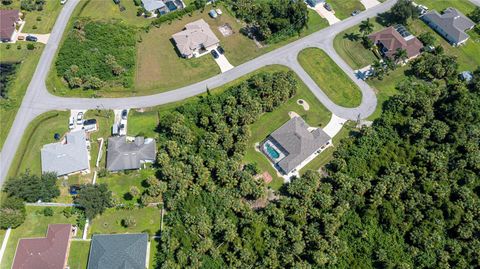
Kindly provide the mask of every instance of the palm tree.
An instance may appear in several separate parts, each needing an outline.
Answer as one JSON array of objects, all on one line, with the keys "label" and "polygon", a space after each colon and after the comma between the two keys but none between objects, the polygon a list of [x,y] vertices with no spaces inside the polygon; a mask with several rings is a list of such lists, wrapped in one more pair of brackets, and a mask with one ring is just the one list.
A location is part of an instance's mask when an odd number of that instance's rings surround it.
[{"label": "palm tree", "polygon": [[370,21],[368,17],[366,20],[362,21],[359,27],[359,31],[365,36],[373,32],[373,25]]},{"label": "palm tree", "polygon": [[407,51],[404,49],[398,48],[394,54],[393,56],[394,56],[395,61],[403,61],[401,62],[405,63],[405,60],[408,59]]}]

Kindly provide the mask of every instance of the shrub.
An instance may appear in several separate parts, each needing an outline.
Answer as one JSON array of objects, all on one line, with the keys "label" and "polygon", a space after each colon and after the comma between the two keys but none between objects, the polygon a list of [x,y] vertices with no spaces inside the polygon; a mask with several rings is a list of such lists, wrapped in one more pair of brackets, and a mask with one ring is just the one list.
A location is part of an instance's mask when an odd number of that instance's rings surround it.
[{"label": "shrub", "polygon": [[135,227],[136,225],[136,219],[134,217],[130,216],[126,217],[126,218],[122,220],[122,226],[124,226],[126,228]]},{"label": "shrub", "polygon": [[3,229],[11,228],[15,228],[21,225],[25,221],[26,213],[25,205],[23,201],[19,198],[15,197],[7,197],[0,206],[0,228]]},{"label": "shrub", "polygon": [[19,50],[22,48],[21,44],[18,44],[17,47],[18,51]]},{"label": "shrub", "polygon": [[53,210],[51,207],[47,207],[43,209],[43,215],[46,216],[52,216],[54,215],[54,211]]},{"label": "shrub", "polygon": [[39,15],[36,19],[36,21],[42,21],[42,19]]},{"label": "shrub", "polygon": [[7,50],[11,48],[11,45],[9,44],[7,44],[6,47]]},{"label": "shrub", "polygon": [[35,45],[31,43],[28,43],[27,45],[27,49],[30,50],[34,50],[35,49]]},{"label": "shrub", "polygon": [[38,28],[37,25],[35,25],[31,27],[33,28],[31,29],[37,29]]},{"label": "shrub", "polygon": [[73,212],[72,207],[67,207],[62,211],[63,215],[67,218],[70,218],[72,216]]}]

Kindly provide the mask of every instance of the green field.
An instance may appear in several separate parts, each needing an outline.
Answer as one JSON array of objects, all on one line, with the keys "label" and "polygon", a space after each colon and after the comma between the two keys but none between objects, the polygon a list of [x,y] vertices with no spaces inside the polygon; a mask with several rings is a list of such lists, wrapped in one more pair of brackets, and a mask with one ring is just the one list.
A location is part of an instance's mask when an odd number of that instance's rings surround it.
[{"label": "green field", "polygon": [[[121,5],[126,9],[121,12],[119,6],[115,4],[113,0],[84,0],[85,5],[79,14],[80,17],[87,17],[96,20],[111,20],[109,19],[121,20],[131,25],[141,27],[149,25],[151,22],[151,20],[143,17],[136,16],[138,8],[134,4],[134,0],[121,1]],[[80,7],[83,4],[79,4]]]},{"label": "green field", "polygon": [[361,93],[358,87],[328,55],[323,50],[316,48],[309,48],[299,52],[298,59],[303,68],[331,100],[338,105],[346,107],[357,107],[361,102]]},{"label": "green field", "polygon": [[[56,20],[56,19],[62,8],[59,0],[46,0],[42,11],[21,11],[25,16],[25,24],[22,30],[23,33],[30,33],[45,34],[50,33]],[[8,5],[0,4],[0,9],[20,9],[20,0],[14,0],[12,4]]]},{"label": "green field", "polygon": [[[45,208],[43,207],[33,206],[27,206],[27,214],[25,222],[20,226],[12,230],[0,267],[0,269],[10,269],[19,239],[23,238],[40,237],[44,237],[47,232],[48,224],[59,224],[68,223],[75,224],[76,222],[75,215],[69,218],[65,218],[61,211],[65,208],[63,207],[51,207],[54,211],[54,215],[50,217],[45,217],[41,211]],[[82,230],[77,231],[77,236],[81,236]]]},{"label": "green field", "polygon": [[153,108],[149,108],[142,110],[130,110],[128,117],[128,126],[127,131],[129,136],[141,136],[150,137],[154,138],[157,137],[156,129],[159,122],[159,118],[158,111]]},{"label": "green field", "polygon": [[40,149],[46,144],[56,142],[53,134],[58,133],[61,135],[65,134],[68,130],[68,121],[70,113],[66,111],[52,111],[43,114],[34,119],[25,131],[18,149],[9,171],[8,176],[14,176],[28,169],[34,174],[41,174],[41,164]]},{"label": "green field", "polygon": [[[110,208],[106,210],[102,215],[96,217],[91,223],[88,233],[90,237],[94,234],[105,234],[128,233],[135,233],[146,232],[150,235],[156,234],[160,228],[160,209],[153,207],[147,207],[143,208],[136,208],[131,210]],[[136,221],[136,226],[128,228],[123,227],[121,224],[123,219],[128,216],[133,217]]]},{"label": "green field", "polygon": [[134,186],[137,187],[141,194],[145,188],[143,182],[150,176],[154,176],[154,170],[140,170],[138,171],[129,171],[125,173],[120,172],[116,173],[111,173],[105,177],[98,178],[97,181],[98,184],[103,183],[107,183],[108,187],[112,192],[112,196],[117,200],[122,203],[131,202],[140,203],[129,195],[130,187]]},{"label": "green field", "polygon": [[439,12],[443,11],[445,8],[449,7],[453,7],[457,9],[467,15],[475,8],[475,5],[470,2],[471,1],[465,0],[417,0],[414,2],[427,6],[431,11],[431,9],[435,9]]},{"label": "green field", "polygon": [[[36,44],[36,49],[27,51],[25,42],[20,42],[17,44],[0,44],[0,62],[4,63],[7,62],[13,62],[20,63],[15,72],[15,76],[8,86],[8,94],[9,98],[5,100],[0,99],[0,148],[2,147],[15,118],[17,111],[21,104],[24,95],[32,77],[44,47],[44,44]],[[16,49],[19,44],[21,49]],[[6,46],[10,46],[9,50]]]},{"label": "green field", "polygon": [[356,10],[365,10],[365,8],[362,3],[358,0],[330,0],[326,2],[329,3],[334,11],[335,11],[335,16],[341,20],[351,17],[351,13]]},{"label": "green field", "polygon": [[70,249],[69,254],[68,261],[68,265],[70,269],[83,269],[87,268],[88,259],[91,241],[71,241]]}]

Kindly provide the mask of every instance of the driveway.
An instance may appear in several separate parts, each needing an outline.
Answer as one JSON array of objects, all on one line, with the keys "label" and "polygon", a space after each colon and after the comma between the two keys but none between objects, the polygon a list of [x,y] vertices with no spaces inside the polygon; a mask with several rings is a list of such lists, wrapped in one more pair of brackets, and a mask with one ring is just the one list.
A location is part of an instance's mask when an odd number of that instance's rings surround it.
[{"label": "driveway", "polygon": [[19,36],[23,36],[25,41],[26,36],[30,35],[34,36],[38,38],[37,42],[40,43],[47,44],[48,40],[50,36],[50,34],[34,34],[24,33],[20,33]]},{"label": "driveway", "polygon": [[224,54],[220,54],[218,58],[213,60],[217,63],[220,68],[222,73],[223,73],[233,68],[234,68],[234,66],[230,64],[228,60],[225,56]]},{"label": "driveway", "polygon": [[380,2],[376,0],[360,0],[361,2],[365,7],[367,9],[371,8],[379,4],[380,4]]},{"label": "driveway", "polygon": [[[87,111],[88,110],[80,109],[73,109],[71,110],[70,111],[70,118],[73,118],[74,126],[74,128],[70,130],[73,131],[75,131],[82,130],[83,126],[83,122],[85,119],[85,115]],[[83,119],[81,124],[77,124],[77,116],[81,111],[83,114]],[[68,125],[69,123],[67,122],[64,124]]]},{"label": "driveway", "polygon": [[325,9],[322,3],[318,4],[313,8],[319,15],[327,20],[329,24],[330,25],[334,24],[340,21],[334,14],[334,13],[329,11]]},{"label": "driveway", "polygon": [[329,122],[323,129],[323,131],[333,138],[341,129],[343,126],[343,124],[348,120],[339,117],[334,114],[332,114],[332,116]]}]

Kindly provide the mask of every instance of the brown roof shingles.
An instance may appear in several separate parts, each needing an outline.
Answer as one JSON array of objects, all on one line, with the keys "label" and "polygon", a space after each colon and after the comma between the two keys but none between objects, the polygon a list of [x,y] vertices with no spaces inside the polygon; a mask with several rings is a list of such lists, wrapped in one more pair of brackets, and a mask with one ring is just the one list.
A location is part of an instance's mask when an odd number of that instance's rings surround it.
[{"label": "brown roof shingles", "polygon": [[64,269],[66,265],[66,260],[72,232],[72,224],[50,224],[48,227],[47,236],[44,238],[27,238],[19,240],[12,267],[12,269],[29,269],[33,268],[52,269]]},{"label": "brown roof shingles", "polygon": [[384,29],[380,31],[370,35],[369,37],[376,45],[379,41],[388,50],[384,55],[391,58],[399,48],[407,51],[408,58],[414,57],[420,54],[423,47],[422,42],[415,37],[410,38],[407,40],[392,26]]},{"label": "brown roof shingles", "polygon": [[3,40],[9,40],[15,30],[15,24],[19,19],[19,11],[17,10],[0,10],[0,39]]}]

